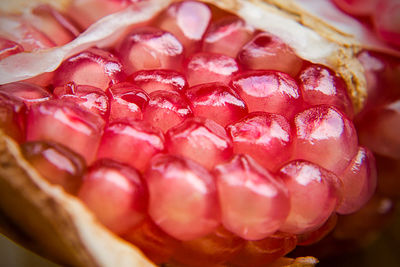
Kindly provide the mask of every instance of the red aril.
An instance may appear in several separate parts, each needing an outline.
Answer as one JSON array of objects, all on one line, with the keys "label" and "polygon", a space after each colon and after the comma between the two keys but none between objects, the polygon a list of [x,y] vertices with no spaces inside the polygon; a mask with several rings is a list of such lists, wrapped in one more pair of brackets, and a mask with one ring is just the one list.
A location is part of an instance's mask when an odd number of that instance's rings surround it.
[{"label": "red aril", "polygon": [[233,153],[232,148],[232,142],[223,127],[211,120],[196,117],[187,119],[183,122],[167,131],[166,138],[167,149],[169,153],[186,157],[201,164],[207,169],[211,169],[215,166],[230,159]]},{"label": "red aril", "polygon": [[310,162],[304,161],[292,161],[280,169],[280,174],[289,192],[290,204],[290,209],[289,214],[286,220],[280,228],[281,231],[296,234],[300,234],[315,230],[324,224],[335,210],[341,199],[342,189],[342,184],[338,177],[333,173],[322,168]]},{"label": "red aril", "polygon": [[120,81],[124,78],[123,67],[119,59],[109,52],[96,48],[91,48],[69,58],[62,63],[55,72],[54,78],[53,82],[54,86],[63,86],[68,83],[73,82],[78,85],[88,85],[100,88],[104,91],[112,84]]},{"label": "red aril", "polygon": [[21,82],[16,82],[7,84],[3,85],[0,85],[0,94],[6,94],[14,97],[24,102],[27,107],[29,107],[34,104],[39,103],[52,99],[52,95],[46,90],[42,87],[31,83]]},{"label": "red aril", "polygon": [[292,131],[289,123],[286,118],[280,115],[262,112],[254,112],[249,114],[241,120],[227,126],[227,130],[233,141],[233,150],[235,154],[248,154],[260,164],[264,167],[272,171],[276,170],[285,162],[289,159],[292,153]]},{"label": "red aril", "polygon": [[24,127],[24,117],[26,110],[26,105],[21,100],[14,97],[3,94],[0,93],[0,129],[6,134],[18,142],[23,142],[25,138]]},{"label": "red aril", "polygon": [[129,80],[150,94],[152,92],[161,90],[164,91],[171,91],[182,92],[189,86],[184,75],[180,73],[173,70],[159,69],[161,70],[144,70],[138,71],[132,74],[129,78]]},{"label": "red aril", "polygon": [[145,171],[152,157],[158,153],[162,152],[164,149],[164,137],[161,131],[141,121],[116,121],[109,124],[104,130],[97,156],[97,159],[106,158],[121,162],[132,166],[142,172]]},{"label": "red aril", "polygon": [[97,217],[104,225],[117,234],[123,234],[140,223],[145,217],[147,206],[148,197],[146,188],[137,171],[129,166],[125,165],[109,160],[103,160],[95,163],[90,168],[83,179],[83,183],[79,191],[78,196]]},{"label": "red aril", "polygon": [[185,95],[189,101],[194,115],[200,117],[204,117],[213,120],[219,124],[225,126],[244,117],[247,113],[247,108],[246,104],[237,93],[228,86],[220,83],[206,83],[208,84],[203,84],[192,87],[186,90]]},{"label": "red aril", "polygon": [[105,122],[102,118],[81,108],[74,103],[68,101],[56,100],[49,100],[36,105],[32,105],[27,115],[26,134],[27,141],[48,141],[57,142],[67,147],[73,151],[81,155],[89,164],[93,162],[99,145]]},{"label": "red aril", "polygon": [[66,191],[72,194],[76,194],[81,184],[83,175],[86,170],[86,165],[84,159],[80,156],[62,145],[56,143],[36,141],[38,142],[27,142],[22,144],[21,148],[25,158],[30,162],[41,175],[51,183],[62,186]]},{"label": "red aril", "polygon": [[217,179],[217,185],[221,210],[221,216],[222,224],[230,231],[247,240],[257,240],[262,239],[277,231],[285,220],[288,214],[290,206],[288,192],[283,183],[277,179],[268,171],[264,169],[254,161],[251,157],[243,155],[237,155],[230,162],[219,165],[215,168],[215,175]]},{"label": "red aril", "polygon": [[203,39],[203,43],[202,47],[204,51],[215,53],[224,54],[235,59],[242,46],[250,40],[253,34],[254,30],[251,26],[247,25],[243,20],[238,17],[234,16],[230,16],[228,17],[224,17],[212,23],[206,33]]},{"label": "red aril", "polygon": [[383,0],[378,2],[379,3],[376,9],[374,9],[373,16],[373,22],[376,30],[382,39],[395,46],[400,46],[400,2],[396,0]]},{"label": "red aril", "polygon": [[207,170],[198,164],[188,159],[170,155],[159,155],[152,159],[151,165],[147,171],[145,177],[149,191],[149,215],[157,225],[167,233],[176,239],[185,241],[195,239],[210,233],[216,229],[219,223],[219,209],[217,199],[217,194],[213,177]]},{"label": "red aril", "polygon": [[359,16],[368,16],[372,14],[375,10],[379,1],[377,0],[333,0],[334,3],[341,9],[347,13],[352,15]]},{"label": "red aril", "polygon": [[337,213],[333,213],[328,219],[321,227],[316,230],[297,235],[297,245],[304,246],[308,246],[319,242],[320,241],[330,233],[335,227],[337,223],[338,217]]},{"label": "red aril", "polygon": [[0,37],[0,60],[4,59],[5,58],[14,54],[20,53],[24,51],[23,47],[17,43],[7,39]]},{"label": "red aril", "polygon": [[203,52],[201,53],[197,53],[191,56],[186,64],[185,72],[190,86],[207,83],[218,82],[225,84],[229,83],[232,75],[239,71],[239,66],[235,59],[225,55],[210,53]]},{"label": "red aril", "polygon": [[150,94],[150,100],[148,104],[144,110],[143,116],[143,120],[147,122],[153,126],[160,129],[164,132],[177,125],[184,121],[187,118],[193,115],[190,107],[187,100],[178,93],[173,91],[155,91]]},{"label": "red aril", "polygon": [[181,69],[181,63],[183,59],[184,48],[181,43],[177,40],[175,36],[170,33],[157,28],[149,27],[141,27],[133,30],[127,35],[118,48],[118,54],[119,54],[128,74],[132,74],[133,72],[141,70],[162,69],[172,69],[177,70]]},{"label": "red aril", "polygon": [[259,70],[263,69],[270,70],[275,70],[285,72],[294,77],[299,71],[303,63],[302,59],[298,57],[290,47],[277,37],[264,32],[260,32],[251,41],[244,45],[238,54],[238,61],[247,69]]}]

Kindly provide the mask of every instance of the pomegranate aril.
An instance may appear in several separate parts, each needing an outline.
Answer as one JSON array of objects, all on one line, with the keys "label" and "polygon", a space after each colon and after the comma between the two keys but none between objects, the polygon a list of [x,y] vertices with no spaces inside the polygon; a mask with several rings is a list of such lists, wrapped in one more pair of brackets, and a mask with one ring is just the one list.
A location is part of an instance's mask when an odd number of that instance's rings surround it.
[{"label": "pomegranate aril", "polygon": [[0,94],[0,129],[6,134],[11,137],[18,142],[22,142],[25,138],[24,127],[24,119],[26,110],[26,106],[23,101],[15,97],[5,94]]},{"label": "pomegranate aril", "polygon": [[280,115],[262,112],[255,112],[249,114],[241,120],[227,126],[227,130],[233,141],[233,150],[235,154],[248,154],[260,164],[264,167],[272,171],[276,170],[285,162],[289,159],[292,153],[292,133],[290,125],[286,118]]},{"label": "pomegranate aril", "polygon": [[108,88],[107,93],[109,101],[110,110],[109,117],[110,122],[119,120],[127,118],[135,120],[141,120],[143,117],[143,109],[147,104],[150,98],[147,93],[140,88],[133,84],[128,82],[121,83],[115,84]]},{"label": "pomegranate aril", "polygon": [[86,170],[86,165],[84,159],[79,155],[62,145],[56,143],[36,141],[38,142],[28,142],[21,145],[22,152],[24,156],[45,179],[54,184],[62,186],[66,191],[72,194],[76,194],[81,184],[83,175]]},{"label": "pomegranate aril", "polygon": [[137,171],[129,166],[115,162],[111,160],[102,160],[94,163],[83,178],[83,183],[79,191],[78,196],[103,224],[115,233],[120,235],[125,233],[132,228],[136,226],[145,218],[145,214],[147,207],[148,197],[146,188]]},{"label": "pomegranate aril", "polygon": [[294,153],[292,156],[293,159],[301,159],[310,161],[337,174],[341,173],[348,165],[357,152],[358,146],[357,134],[353,124],[347,117],[336,109],[330,106],[321,105],[306,110],[296,115],[294,121],[296,135],[294,139]]},{"label": "pomegranate aril", "polygon": [[206,4],[194,1],[182,1],[184,2],[175,3],[169,6],[167,10],[163,12],[159,18],[157,24],[162,29],[168,31],[175,35],[185,48],[186,50],[186,55],[193,53],[195,51],[200,49],[201,41],[211,20],[211,10]]},{"label": "pomegranate aril", "polygon": [[63,62],[55,72],[53,84],[56,86],[63,86],[68,83],[73,82],[78,85],[88,85],[100,88],[104,91],[112,84],[119,82],[124,79],[123,66],[119,60],[119,59],[109,52],[96,48],[90,48],[69,58]]},{"label": "pomegranate aril", "polygon": [[226,17],[212,23],[206,33],[203,39],[203,51],[222,54],[226,55],[235,59],[242,46],[250,40],[253,34],[254,29],[245,23],[244,20],[234,16]]},{"label": "pomegranate aril", "polygon": [[19,44],[10,40],[0,37],[0,60],[1,60],[7,57],[24,51],[23,47]]},{"label": "pomegranate aril", "polygon": [[103,119],[99,116],[89,112],[81,108],[76,104],[68,101],[56,100],[50,100],[36,105],[31,106],[26,119],[27,123],[26,128],[27,141],[50,141],[59,143],[65,146],[84,157],[88,164],[93,163],[98,148],[105,123]]},{"label": "pomegranate aril", "polygon": [[188,86],[186,79],[186,77],[182,74],[173,70],[160,69],[162,70],[144,70],[138,71],[132,74],[128,79],[141,88],[149,94],[155,91],[160,91],[158,90],[167,91],[172,91],[181,92],[185,90]]},{"label": "pomegranate aril", "polygon": [[215,166],[230,159],[233,153],[231,140],[223,127],[211,120],[197,117],[186,119],[184,122],[170,129],[166,135],[166,140],[168,152],[175,155],[180,155],[191,159],[199,163],[208,169],[212,169]]},{"label": "pomegranate aril", "polygon": [[136,28],[127,35],[118,48],[118,52],[125,67],[127,74],[131,74],[136,71],[142,70],[163,69],[169,69],[180,70],[183,57],[184,48],[175,36],[168,32],[152,27],[143,27],[139,28]]},{"label": "pomegranate aril", "polygon": [[153,126],[160,129],[164,132],[177,125],[184,121],[188,117],[192,116],[192,112],[190,107],[186,99],[182,97],[179,93],[171,91],[156,91],[150,94],[150,100],[148,104],[144,110],[143,116],[143,120],[147,122]]},{"label": "pomegranate aril", "polygon": [[318,166],[310,162],[304,161],[292,161],[281,168],[280,175],[283,180],[290,195],[290,209],[288,217],[279,230],[290,233],[300,234],[315,230],[324,224],[335,210],[341,199],[342,184],[338,177],[333,173]]},{"label": "pomegranate aril", "polygon": [[265,266],[273,262],[279,258],[285,255],[294,249],[296,245],[297,240],[295,235],[281,232],[277,232],[269,236],[264,239],[255,241],[247,241],[245,245],[241,251],[230,261],[231,265],[235,267],[258,267]]},{"label": "pomegranate aril", "polygon": [[215,175],[217,179],[217,186],[221,210],[221,216],[222,224],[230,231],[247,240],[257,240],[262,239],[272,234],[278,230],[286,219],[290,207],[288,193],[283,183],[277,179],[268,171],[264,169],[248,156],[244,155],[236,155],[231,161],[225,164],[218,165],[215,169]]},{"label": "pomegranate aril", "polygon": [[194,115],[200,117],[204,117],[213,120],[219,124],[225,126],[244,117],[247,113],[247,108],[246,104],[236,92],[228,86],[220,83],[206,83],[208,84],[203,84],[192,87],[185,91],[185,95],[189,101]]},{"label": "pomegranate aril", "polygon": [[260,32],[253,39],[242,47],[238,54],[238,61],[247,69],[259,70],[264,69],[281,71],[294,76],[298,73],[303,63],[302,59],[298,57],[290,47],[277,37],[264,32]]},{"label": "pomegranate aril", "polygon": [[231,81],[231,76],[239,71],[239,66],[235,59],[221,54],[217,54],[211,53],[204,52],[200,53],[197,53],[191,56],[186,64],[185,72],[190,86],[207,83],[218,82],[225,84],[227,84]]},{"label": "pomegranate aril", "polygon": [[116,121],[109,124],[104,130],[97,156],[98,159],[107,158],[131,165],[142,172],[145,171],[151,159],[154,155],[163,151],[164,149],[164,137],[161,131],[141,121]]},{"label": "pomegranate aril", "polygon": [[225,263],[239,252],[239,251],[245,244],[244,240],[232,233],[231,233],[222,227],[219,227],[213,232],[203,237],[188,241],[182,242],[175,252],[173,258],[174,261],[185,265],[183,266],[199,267],[210,266],[208,267],[216,266],[220,266]]},{"label": "pomegranate aril", "polygon": [[149,191],[149,214],[155,223],[168,234],[177,239],[185,241],[201,237],[214,231],[219,223],[219,210],[216,190],[213,176],[205,169],[193,161],[179,157],[170,155],[158,155],[152,159],[151,165],[147,171],[145,177]]},{"label": "pomegranate aril", "polygon": [[373,13],[373,21],[375,29],[382,39],[389,43],[398,47],[400,47],[400,2],[396,0],[383,0],[379,2],[377,7]]},{"label": "pomegranate aril", "polygon": [[332,232],[336,225],[337,224],[338,216],[334,212],[323,225],[319,228],[317,230],[297,235],[297,244],[301,246],[306,246],[314,244],[319,242],[320,241],[330,233]]},{"label": "pomegranate aril", "polygon": [[337,6],[345,12],[352,15],[359,16],[368,16],[372,14],[376,8],[379,1],[377,0],[332,0]]},{"label": "pomegranate aril", "polygon": [[23,82],[15,82],[7,84],[0,85],[0,94],[6,94],[14,97],[19,99],[24,102],[27,107],[29,107],[34,104],[46,101],[51,99],[52,95],[46,90],[40,86],[34,84]]},{"label": "pomegranate aril", "polygon": [[304,106],[301,97],[301,92],[297,85],[295,80],[290,76],[282,72],[276,71],[264,70],[262,71],[249,71],[243,72],[233,77],[232,80],[231,85],[246,103],[250,112],[261,111],[283,115],[289,119]]},{"label": "pomegranate aril", "polygon": [[56,98],[63,100],[74,102],[84,109],[88,111],[98,115],[106,119],[106,114],[108,114],[109,104],[108,98],[103,90],[99,88],[87,85],[76,85],[73,83],[69,83],[65,85],[58,87],[54,89],[53,94]]},{"label": "pomegranate aril", "polygon": [[302,70],[299,75],[300,82],[299,86],[302,92],[303,99],[308,105],[313,106],[323,104],[325,104],[334,106],[351,118],[353,117],[353,105],[347,93],[347,88],[343,79],[335,74],[333,71],[322,65],[315,65],[313,64]]}]

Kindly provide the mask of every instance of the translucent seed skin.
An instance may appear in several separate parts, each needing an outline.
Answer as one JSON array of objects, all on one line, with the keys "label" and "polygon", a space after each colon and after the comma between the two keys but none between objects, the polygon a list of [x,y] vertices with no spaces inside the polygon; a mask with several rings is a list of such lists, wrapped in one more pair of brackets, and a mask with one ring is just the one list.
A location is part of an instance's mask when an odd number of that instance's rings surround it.
[{"label": "translucent seed skin", "polygon": [[16,98],[24,102],[27,107],[39,103],[49,100],[53,98],[51,94],[41,86],[30,83],[24,82],[15,82],[1,85],[0,86],[0,94],[5,94]]}]

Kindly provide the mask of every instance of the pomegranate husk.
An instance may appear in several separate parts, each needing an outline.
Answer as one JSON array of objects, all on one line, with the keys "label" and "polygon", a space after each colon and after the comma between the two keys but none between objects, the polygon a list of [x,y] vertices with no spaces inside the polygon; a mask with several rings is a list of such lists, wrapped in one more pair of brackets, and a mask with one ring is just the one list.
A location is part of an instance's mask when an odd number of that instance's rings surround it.
[{"label": "pomegranate husk", "polygon": [[[102,226],[77,198],[66,193],[58,186],[48,184],[23,157],[16,143],[0,131],[0,231],[14,240],[30,249],[63,265],[84,266],[155,266],[134,246],[121,239]],[[207,2],[237,14],[256,27],[281,35],[283,29],[286,29],[283,39],[304,59],[329,66],[342,76],[348,85],[350,95],[356,110],[360,110],[366,97],[366,83],[361,64],[354,56],[363,48],[355,37],[344,33],[308,13],[289,0],[281,1],[270,0],[258,1],[228,0],[219,1],[207,0]],[[78,37],[74,44],[39,52],[12,56],[0,62],[0,84],[30,78],[55,69],[63,59],[86,48],[95,42],[107,46],[123,34],[123,27],[112,37],[100,34],[86,42]],[[294,259],[282,258],[275,262],[273,266],[313,266],[318,262],[313,256]],[[54,56],[55,60],[51,59],[48,65],[26,72],[27,64],[20,63],[44,58]],[[304,40],[296,40],[299,28],[311,47],[300,47]],[[85,33],[98,30],[107,18],[103,18]],[[66,1],[56,1],[59,8],[67,8]],[[20,0],[20,7],[27,8],[26,1]],[[160,1],[160,7],[165,6],[172,1]],[[254,12],[261,15],[267,23],[254,16]],[[16,12],[19,7],[13,7],[12,12]],[[160,9],[154,9],[154,14]],[[31,1],[43,2],[44,0]]]}]

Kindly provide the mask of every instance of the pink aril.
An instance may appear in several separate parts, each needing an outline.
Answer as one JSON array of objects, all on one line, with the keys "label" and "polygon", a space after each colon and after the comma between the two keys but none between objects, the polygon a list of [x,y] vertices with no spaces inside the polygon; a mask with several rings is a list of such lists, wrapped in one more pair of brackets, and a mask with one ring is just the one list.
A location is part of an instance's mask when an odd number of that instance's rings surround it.
[{"label": "pink aril", "polygon": [[228,84],[231,80],[231,76],[239,71],[239,66],[235,59],[221,54],[217,54],[206,52],[200,52],[192,55],[188,60],[185,66],[185,71],[189,85],[192,86],[206,83],[219,82],[224,84]]},{"label": "pink aril", "polygon": [[72,102],[60,100],[51,100],[35,105],[31,106],[26,118],[26,129],[27,141],[46,141],[57,142],[67,147],[73,151],[81,155],[86,161],[89,164],[93,162],[98,148],[105,123],[103,119],[99,116],[89,112],[81,108],[76,104]]},{"label": "pink aril", "polygon": [[302,59],[298,57],[290,47],[277,37],[269,34],[265,32],[261,32],[254,37],[251,41],[244,45],[238,54],[238,62],[248,69],[259,70],[261,69],[281,71],[287,73],[292,76],[295,76],[299,71],[303,63]]},{"label": "pink aril", "polygon": [[211,10],[206,4],[194,1],[182,1],[184,2],[175,3],[169,6],[167,10],[163,12],[157,22],[158,27],[175,35],[185,48],[186,52],[186,56],[200,49],[201,41],[211,20]]},{"label": "pink aril", "polygon": [[204,168],[198,164],[190,160],[180,157],[169,155],[159,155],[152,159],[151,165],[145,174],[145,178],[149,191],[149,215],[158,226],[171,236],[179,240],[187,241],[207,235],[216,229],[219,223],[219,209],[215,184],[213,176]]},{"label": "pink aril", "polygon": [[334,212],[327,220],[323,225],[316,230],[297,235],[297,239],[298,243],[297,244],[301,246],[308,246],[319,242],[320,241],[330,233],[333,231],[337,223],[338,219],[338,215]]},{"label": "pink aril", "polygon": [[371,198],[375,191],[377,183],[377,174],[375,160],[371,151],[367,148],[363,147],[359,147],[358,152],[344,171],[339,177],[343,184],[343,198],[337,209],[338,214],[347,214],[352,213],[360,209]]},{"label": "pink aril", "polygon": [[320,65],[312,64],[301,71],[299,75],[299,88],[301,89],[303,98],[305,103],[310,106],[313,106],[321,104],[325,104],[334,106],[344,113],[350,118],[352,118],[354,113],[352,103],[348,95],[346,85],[343,79],[337,75],[331,70],[324,66]]},{"label": "pink aril", "polygon": [[285,117],[280,115],[262,112],[255,112],[249,114],[239,121],[227,126],[227,130],[233,141],[233,150],[235,154],[245,154],[249,155],[265,168],[272,171],[276,170],[289,159],[292,153],[292,133],[290,124]]},{"label": "pink aril", "polygon": [[86,165],[84,159],[79,155],[62,145],[50,142],[34,141],[36,142],[25,142],[21,147],[23,155],[41,175],[51,183],[63,187],[65,191],[72,194],[76,194],[81,184],[83,175],[86,170]]},{"label": "pink aril", "polygon": [[49,100],[53,98],[51,94],[46,90],[42,87],[34,84],[23,82],[14,82],[9,84],[0,85],[0,93],[9,95],[19,99],[24,102],[27,107],[39,103]]},{"label": "pink aril", "polygon": [[122,83],[115,84],[108,88],[107,93],[109,101],[110,110],[109,117],[109,121],[115,121],[120,119],[129,118],[135,120],[141,120],[143,117],[143,108],[147,105],[150,98],[147,93],[133,83],[124,82]]},{"label": "pink aril", "polygon": [[182,92],[189,86],[184,75],[180,73],[173,70],[161,69],[159,70],[143,70],[135,72],[128,78],[133,83],[141,88],[149,94],[155,91],[160,91],[158,90],[167,91],[171,91]]},{"label": "pink aril", "polygon": [[77,85],[73,83],[69,83],[63,86],[57,87],[53,90],[53,94],[56,98],[73,102],[77,103],[81,107],[86,110],[102,117],[106,120],[107,118],[109,107],[109,103],[108,98],[105,92],[101,89],[93,86],[85,85]]},{"label": "pink aril", "polygon": [[215,174],[217,181],[217,186],[221,211],[221,220],[224,227],[244,239],[249,240],[259,240],[265,238],[278,230],[286,219],[290,208],[288,192],[283,183],[274,177],[274,175],[256,163],[251,157],[244,155],[236,155],[230,162],[219,165],[215,168]]},{"label": "pink aril", "polygon": [[145,108],[143,114],[143,120],[147,122],[153,126],[160,129],[164,132],[177,125],[184,121],[187,118],[193,115],[191,109],[187,100],[178,93],[173,91],[155,91],[150,94],[150,100],[148,104]]},{"label": "pink aril", "polygon": [[117,57],[115,57],[112,53],[96,48],[90,48],[65,60],[58,68],[55,72],[53,84],[56,86],[63,86],[68,83],[73,82],[78,85],[88,85],[100,88],[104,91],[112,84],[119,82],[124,79],[123,66]]},{"label": "pink aril", "polygon": [[212,120],[195,117],[186,119],[184,122],[168,130],[166,138],[167,149],[169,153],[186,157],[204,166],[205,168],[210,169],[219,164],[229,160],[232,156],[233,152],[231,139],[228,136],[224,128]]},{"label": "pink aril", "polygon": [[190,88],[186,90],[185,95],[189,101],[194,115],[211,119],[223,126],[225,126],[244,117],[247,113],[247,107],[245,101],[232,89],[228,86],[220,83],[208,83],[206,84],[201,84]]},{"label": "pink aril", "polygon": [[20,53],[24,51],[23,47],[19,44],[10,40],[0,37],[0,60],[4,59],[5,58],[14,54]]},{"label": "pink aril", "polygon": [[301,159],[310,161],[339,175],[345,169],[356,154],[358,149],[358,145],[357,134],[353,124],[345,115],[333,107],[324,105],[310,108],[296,115],[294,119],[294,125],[296,134],[294,138],[294,152],[292,156],[293,159]]},{"label": "pink aril", "polygon": [[148,195],[146,186],[140,177],[139,173],[131,167],[111,160],[102,160],[94,163],[83,178],[83,182],[78,194],[78,196],[103,224],[116,234],[120,235],[125,233],[142,222],[145,217],[148,201]]},{"label": "pink aril", "polygon": [[391,44],[395,46],[400,47],[400,2],[396,0],[382,0],[374,10],[373,15],[373,22],[376,30],[382,39]]},{"label": "pink aril", "polygon": [[164,137],[161,131],[141,121],[116,121],[109,124],[104,130],[97,156],[98,159],[107,158],[130,165],[142,172],[146,170],[152,157],[164,150]]},{"label": "pink aril", "polygon": [[246,103],[250,112],[261,111],[283,115],[289,119],[304,106],[301,96],[301,92],[297,85],[296,81],[291,77],[283,72],[267,70],[262,70],[260,71],[247,71],[240,73],[232,78],[231,85]]},{"label": "pink aril", "polygon": [[372,14],[375,10],[379,1],[380,0],[332,0],[337,6],[345,12],[351,15],[358,16],[368,16]]},{"label": "pink aril", "polygon": [[229,17],[225,17],[216,21],[212,23],[204,36],[202,45],[203,51],[207,51],[207,52],[223,54],[235,59],[242,46],[246,43],[251,40],[254,30],[251,26],[247,25],[241,18],[234,16]]},{"label": "pink aril", "polygon": [[22,142],[25,140],[24,119],[26,111],[26,106],[23,101],[17,98],[0,92],[0,129],[6,134],[18,142]]},{"label": "pink aril", "polygon": [[340,202],[342,189],[342,184],[338,177],[333,173],[319,166],[307,161],[292,161],[282,167],[279,173],[289,192],[290,200],[290,209],[289,214],[286,220],[280,228],[281,231],[296,234],[300,234],[312,231],[317,229],[324,224],[335,210],[337,206]]},{"label": "pink aril", "polygon": [[154,27],[139,27],[130,32],[121,43],[118,48],[118,54],[120,55],[122,62],[126,68],[126,71],[129,75],[136,71],[142,70],[165,69],[169,69],[180,70],[183,58],[184,48],[175,36],[170,33]]}]

